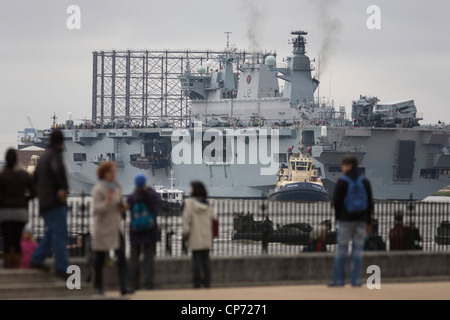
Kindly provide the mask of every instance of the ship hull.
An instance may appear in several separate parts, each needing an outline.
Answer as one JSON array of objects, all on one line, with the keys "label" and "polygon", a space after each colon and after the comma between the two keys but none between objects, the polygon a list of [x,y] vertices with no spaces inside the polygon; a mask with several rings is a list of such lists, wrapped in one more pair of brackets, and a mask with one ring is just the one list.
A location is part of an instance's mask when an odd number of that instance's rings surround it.
[{"label": "ship hull", "polygon": [[281,189],[277,189],[272,193],[268,195],[268,199],[272,201],[288,201],[311,202],[331,202],[331,197],[327,191],[320,185],[304,182],[302,183],[296,183],[290,184],[286,186]]},{"label": "ship hull", "polygon": [[[448,147],[449,131],[433,129],[382,129],[372,128],[360,129],[348,127],[329,127],[327,140],[332,144],[331,148],[322,147],[317,139],[321,136],[321,127],[304,127],[305,143],[313,146],[312,154],[315,164],[319,171],[326,190],[333,194],[334,187],[341,176],[339,170],[342,157],[348,154],[354,155],[359,159],[365,175],[371,183],[375,199],[408,200],[412,193],[413,199],[424,199],[450,184],[450,167],[449,156],[444,149]],[[139,173],[145,173],[150,185],[170,186],[170,170],[174,171],[174,185],[189,195],[191,180],[201,180],[206,185],[209,197],[220,198],[259,198],[267,196],[275,187],[276,174],[262,174],[262,170],[269,165],[258,163],[248,163],[251,152],[249,144],[245,144],[246,157],[244,163],[236,163],[237,156],[229,163],[207,163],[203,161],[199,163],[175,163],[172,158],[169,166],[162,168],[138,168],[132,165],[133,156],[142,152],[145,140],[166,137],[162,129],[128,129],[128,134],[123,130],[115,130],[114,136],[107,130],[64,130],[65,142],[64,156],[70,184],[70,193],[74,195],[90,193],[92,188],[97,182],[96,172],[99,164],[98,158],[101,154],[104,158],[115,151],[115,160],[118,164],[117,179],[123,185],[124,194],[131,194],[134,189],[134,176]],[[300,127],[295,127],[280,129],[279,148],[275,150],[276,155],[288,159],[288,148],[297,145],[300,138]],[[404,160],[399,154],[406,154],[399,151],[399,144],[403,141],[409,141],[416,146],[411,153],[408,179],[401,179],[402,165],[408,166],[408,159]],[[42,142],[36,145],[44,147],[48,144],[48,135],[38,131],[38,136]],[[423,175],[433,168],[438,175]],[[295,194],[279,196],[287,199],[296,197]],[[171,142],[169,133],[167,138],[172,149],[176,144]],[[339,151],[339,146],[345,146],[349,150]],[[192,159],[195,152],[193,146]],[[323,148],[317,152],[316,148]]]}]

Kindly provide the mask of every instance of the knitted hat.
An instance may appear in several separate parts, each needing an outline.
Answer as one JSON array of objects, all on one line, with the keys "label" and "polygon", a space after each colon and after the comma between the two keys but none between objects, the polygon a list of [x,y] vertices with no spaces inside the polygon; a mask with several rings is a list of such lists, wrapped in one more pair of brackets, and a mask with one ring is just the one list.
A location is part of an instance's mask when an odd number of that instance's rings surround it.
[{"label": "knitted hat", "polygon": [[145,187],[146,183],[146,176],[143,174],[137,174],[135,177],[135,185],[137,188],[141,188]]}]

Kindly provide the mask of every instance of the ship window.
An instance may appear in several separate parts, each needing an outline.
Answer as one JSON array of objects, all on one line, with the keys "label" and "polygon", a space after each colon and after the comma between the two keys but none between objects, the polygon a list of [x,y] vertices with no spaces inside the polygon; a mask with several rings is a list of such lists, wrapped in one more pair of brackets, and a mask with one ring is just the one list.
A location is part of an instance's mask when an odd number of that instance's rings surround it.
[{"label": "ship window", "polygon": [[441,175],[450,175],[450,169],[444,169],[442,170],[441,171]]},{"label": "ship window", "polygon": [[73,156],[74,162],[83,162],[87,161],[87,158],[86,153],[74,153]]},{"label": "ship window", "polygon": [[329,167],[328,170],[330,173],[334,173],[341,172],[341,167]]},{"label": "ship window", "polygon": [[414,168],[415,160],[415,141],[399,141],[398,148],[398,154],[397,167],[398,165],[396,180],[412,180]]},{"label": "ship window", "polygon": [[439,175],[439,171],[435,169],[421,169],[421,175],[420,175],[422,179],[438,179]]},{"label": "ship window", "polygon": [[302,171],[306,171],[307,162],[297,162],[296,164],[297,170]]}]

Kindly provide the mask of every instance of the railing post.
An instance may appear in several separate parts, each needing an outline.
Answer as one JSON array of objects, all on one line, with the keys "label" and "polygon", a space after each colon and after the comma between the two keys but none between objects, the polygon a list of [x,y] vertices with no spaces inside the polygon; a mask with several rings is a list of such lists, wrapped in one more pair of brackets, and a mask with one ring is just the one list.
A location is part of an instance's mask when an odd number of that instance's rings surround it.
[{"label": "railing post", "polygon": [[81,236],[81,249],[80,256],[85,256],[86,254],[86,238],[87,234],[85,231],[85,212],[86,208],[85,203],[85,196],[84,192],[82,192],[81,197],[80,214],[80,218],[81,222],[79,236]]},{"label": "railing post", "polygon": [[265,209],[266,209],[264,201],[261,206],[263,221],[261,228],[262,234],[262,252],[263,254],[267,254],[268,252],[268,246],[270,233],[269,226],[269,221],[267,221],[265,216],[264,215]]},{"label": "railing post", "polygon": [[186,242],[184,238],[182,238],[182,255],[188,255],[188,250]]},{"label": "railing post", "polygon": [[[166,229],[165,231],[166,235],[165,240],[165,251],[167,255],[171,256],[173,255],[172,244],[172,238],[174,234],[173,230],[171,229],[166,225]],[[184,238],[183,241],[184,243]]]}]

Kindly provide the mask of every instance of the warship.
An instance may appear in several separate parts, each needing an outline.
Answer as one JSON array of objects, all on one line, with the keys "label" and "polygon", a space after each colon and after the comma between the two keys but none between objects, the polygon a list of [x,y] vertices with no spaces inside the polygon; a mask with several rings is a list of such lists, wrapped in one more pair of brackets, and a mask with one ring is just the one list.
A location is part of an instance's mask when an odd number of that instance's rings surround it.
[{"label": "warship", "polygon": [[118,167],[117,178],[122,183],[125,193],[132,193],[134,174],[145,172],[151,184],[170,187],[169,177],[172,169],[177,188],[188,195],[190,183],[194,179],[204,182],[211,197],[234,198],[259,198],[266,195],[275,187],[278,169],[289,161],[288,149],[294,147],[294,153],[301,152],[299,141],[302,134],[301,144],[310,150],[318,176],[331,194],[340,175],[340,163],[343,156],[352,154],[360,161],[359,169],[372,183],[374,197],[378,199],[422,199],[450,184],[450,129],[443,123],[433,126],[420,126],[421,119],[413,100],[382,103],[376,97],[362,96],[352,104],[352,114],[349,119],[343,106],[335,107],[333,102],[326,103],[316,94],[320,81],[313,76],[313,62],[306,54],[306,31],[291,31],[292,54],[278,64],[276,52],[247,52],[228,47],[221,51],[102,51],[93,53],[92,118],[78,123],[71,119],[45,130],[37,130],[33,145],[46,146],[51,129],[61,129],[65,138],[65,158],[72,194],[89,193],[95,183],[97,166],[104,160],[116,161]]}]

